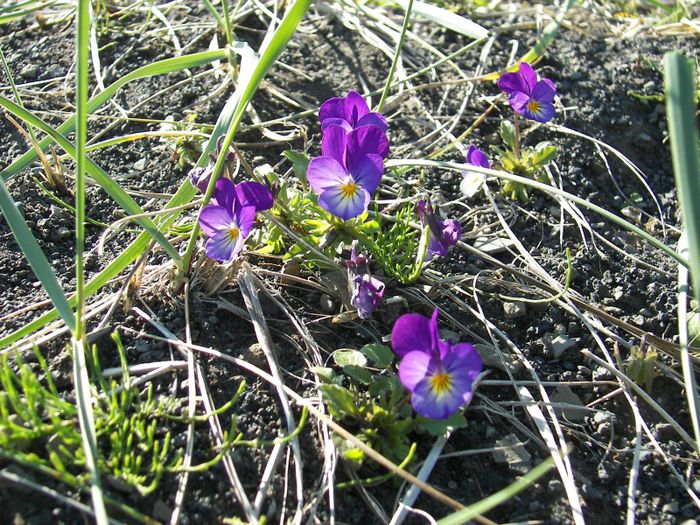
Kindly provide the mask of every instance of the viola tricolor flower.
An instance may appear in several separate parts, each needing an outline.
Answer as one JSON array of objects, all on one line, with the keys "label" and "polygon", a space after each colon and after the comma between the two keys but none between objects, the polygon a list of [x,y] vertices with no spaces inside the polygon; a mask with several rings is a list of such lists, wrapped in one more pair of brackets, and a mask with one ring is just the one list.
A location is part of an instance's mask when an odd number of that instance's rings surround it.
[{"label": "viola tricolor flower", "polygon": [[318,203],[324,209],[345,220],[358,216],[367,210],[371,196],[377,188],[383,173],[383,159],[381,155],[373,152],[381,151],[380,139],[384,134],[374,126],[366,126],[346,134],[340,126],[331,126],[325,134],[322,146],[323,156],[314,158],[310,161],[307,171],[307,179],[309,184],[318,195]]},{"label": "viola tricolor flower", "polygon": [[251,232],[257,211],[262,211],[272,207],[273,197],[270,191],[263,185],[256,182],[245,182],[235,185],[228,179],[221,179],[216,182],[213,203],[206,206],[201,212],[199,219],[200,226],[208,239],[205,245],[207,256],[220,262],[231,262],[240,252],[246,239]]},{"label": "viola tricolor flower", "polygon": [[540,79],[532,67],[527,62],[521,62],[517,73],[505,73],[498,79],[498,87],[509,96],[509,103],[513,110],[529,119],[541,122],[547,122],[554,117],[555,111],[553,100],[556,93],[556,86],[551,80],[544,78]]},{"label": "viola tricolor flower", "polygon": [[368,262],[366,255],[357,255],[357,240],[352,243],[351,258],[347,261],[349,286],[351,293],[351,303],[357,310],[358,316],[363,319],[368,319],[380,304],[383,297],[385,286],[383,282],[370,274]]},{"label": "viola tricolor flower", "polygon": [[466,163],[472,165],[482,167],[488,169],[492,166],[491,165],[486,154],[481,150],[476,148],[473,144],[469,146],[466,156]]},{"label": "viola tricolor flower", "polygon": [[322,130],[325,131],[329,126],[336,125],[340,126],[347,132],[360,127],[368,125],[376,126],[383,132],[387,131],[388,125],[386,119],[381,113],[370,112],[368,105],[362,96],[358,93],[354,91],[349,91],[346,97],[337,97],[329,99],[321,105],[319,113],[319,118]]},{"label": "viola tricolor flower", "polygon": [[435,255],[444,256],[447,254],[449,248],[457,243],[461,236],[461,225],[456,219],[439,219],[428,201],[427,205],[422,199],[418,203],[416,210],[423,226],[429,228],[429,239],[425,260],[431,260]]},{"label": "viola tricolor flower", "polygon": [[405,388],[411,392],[411,403],[416,413],[426,418],[445,419],[451,416],[462,406],[469,403],[473,394],[473,386],[483,367],[482,361],[478,353],[471,344],[440,340],[437,321],[438,313],[437,308],[430,319],[418,314],[404,314],[396,321],[392,330],[391,341],[393,350],[401,359],[399,367],[399,377]]}]

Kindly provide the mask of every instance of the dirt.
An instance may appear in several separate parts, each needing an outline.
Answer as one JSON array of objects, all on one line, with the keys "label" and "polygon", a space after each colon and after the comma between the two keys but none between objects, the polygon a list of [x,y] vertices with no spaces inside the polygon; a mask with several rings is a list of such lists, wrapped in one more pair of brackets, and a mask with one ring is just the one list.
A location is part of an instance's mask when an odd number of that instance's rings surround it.
[{"label": "dirt", "polygon": [[[513,276],[470,251],[456,250],[431,266],[445,276],[464,276],[468,291],[479,275],[479,304],[471,295],[459,297],[505,332],[555,399],[560,386],[572,382],[573,404],[594,404],[596,411],[564,412],[562,422],[587,523],[623,523],[627,518],[627,494],[636,436],[634,415],[622,394],[601,399],[615,390],[610,373],[582,354],[583,349],[603,358],[599,344],[580,319],[557,303],[527,304],[523,316],[507,319],[501,296],[522,293]],[[679,48],[697,61],[697,35],[672,37],[645,32],[623,39],[619,24],[582,10],[571,13],[572,26],[557,37],[537,66],[538,73],[555,81],[559,97],[556,124],[602,141],[626,156],[644,174],[670,226],[679,222],[663,102],[633,97],[662,94],[662,57],[666,51]],[[574,254],[571,294],[648,333],[677,343],[676,266],[667,256],[595,214],[583,211],[600,238],[594,238],[567,216],[562,228],[557,200],[536,192],[524,206],[504,198],[494,182],[489,185],[511,229],[545,271],[563,283],[566,272],[565,248]],[[511,433],[523,444],[533,467],[549,457],[533,422],[510,386],[484,384],[466,413],[468,427],[454,431],[444,453],[474,450],[475,454],[450,456],[437,463],[429,482],[449,496],[467,505],[502,489],[524,472],[495,459],[491,447]],[[302,106],[317,108],[325,99],[354,90],[382,88],[391,61],[335,18],[315,15],[306,21],[279,60],[306,75],[278,67],[266,81],[298,99]],[[633,200],[641,212],[639,225],[656,216],[648,228],[673,247],[678,237],[671,227],[664,238],[654,198],[620,160],[608,153],[607,165],[591,141],[544,126],[525,132],[528,145],[547,139],[558,146],[556,177],[566,191],[619,214]],[[72,70],[73,27],[69,21],[42,28],[32,16],[0,26],[0,43],[17,82],[37,82],[23,102],[55,125],[71,111],[72,89],[64,76]],[[126,109],[179,82],[186,82],[137,108],[130,116],[136,119],[110,128],[103,138],[159,129],[157,120],[195,115],[196,123],[213,124],[232,89],[216,92],[220,82],[211,75],[193,77],[183,72],[138,81],[121,91],[116,101]],[[235,409],[239,430],[248,438],[274,439],[286,427],[274,390],[259,378],[222,359],[201,357],[215,406],[228,402],[242,378],[249,384]],[[222,299],[245,310],[238,283],[230,279],[212,298],[195,289],[190,296],[190,335],[194,343],[263,365],[253,346],[258,340],[250,323],[221,305]],[[398,311],[385,308],[369,322],[335,325],[319,291],[282,286],[279,280],[260,274],[267,286],[287,301],[321,347],[324,362],[334,349],[378,342],[388,335]],[[74,286],[72,215],[38,188],[36,167],[15,176],[8,186],[66,289]],[[129,190],[173,194],[188,171],[173,160],[171,148],[154,138],[97,151],[90,157]],[[700,518],[700,511],[645,437],[637,487],[636,520],[642,523],[677,523]],[[8,315],[46,298],[4,221],[0,221],[0,335],[10,334],[47,308]],[[133,13],[122,21],[112,21],[100,36],[102,65],[120,61],[104,82],[108,83],[136,67],[174,55],[173,43],[163,35],[143,38],[138,28],[145,18]],[[567,495],[555,470],[536,484],[487,514],[494,522],[572,522]],[[181,523],[217,523],[242,514],[222,463],[202,473],[191,474]],[[418,91],[389,116],[393,151],[426,134],[425,111],[442,118],[455,114],[470,84],[454,84],[446,98],[439,89]],[[7,483],[0,485],[2,523],[75,523],[90,520],[52,499]],[[305,343],[278,306],[263,302],[288,387],[314,397]],[[238,138],[243,156],[255,167],[268,163],[284,172],[291,167],[279,154],[289,146],[318,154],[320,131],[314,115],[297,120],[307,138],[270,146],[257,130],[244,130]],[[366,501],[370,498],[391,517],[400,483],[392,479],[368,491],[336,490],[335,519],[340,523],[380,523],[379,516]],[[693,491],[700,492],[695,472],[697,459],[686,442],[651,408],[637,397],[637,405],[661,447]],[[169,293],[166,273],[144,290],[137,302],[177,336],[185,337],[184,297]],[[484,324],[445,293],[427,293],[439,305],[443,326],[466,340],[490,344]],[[301,435],[305,501],[316,499],[323,474],[323,450],[316,424],[309,424]],[[106,487],[107,493],[160,521],[169,521],[178,479],[170,476],[147,499]],[[660,374],[649,393],[685,430],[691,429],[684,389],[670,375]],[[405,183],[433,192],[437,201],[450,202],[459,197],[459,174],[428,170],[408,173]],[[208,23],[210,28],[178,34],[187,53],[206,50],[214,33],[207,11],[195,6],[169,14],[170,23]],[[469,213],[464,239],[472,243],[479,229],[498,221],[482,191],[472,200],[446,207],[449,214]],[[174,351],[168,344],[121,331],[130,365],[170,359]],[[295,485],[278,468],[264,512],[272,522],[294,515]],[[250,498],[254,494],[267,461],[268,450],[240,448],[234,454],[235,467]],[[515,38],[523,51],[535,44],[535,32],[522,30],[500,34],[484,66],[487,72],[502,68]],[[455,134],[467,128],[498,94],[493,82],[478,83]],[[497,143],[498,122],[509,117],[502,101],[467,140],[483,148]],[[0,123],[0,166],[6,166],[27,148],[21,135],[3,118]],[[294,111],[264,86],[252,102],[262,120],[277,118]],[[106,223],[121,217],[104,191],[91,187],[88,194],[90,218]],[[424,23],[416,30],[446,54],[465,44],[464,40]],[[69,366],[61,340],[42,346],[67,392],[70,387]],[[134,237],[124,233],[106,244],[105,253],[89,255],[88,272],[92,277]],[[154,382],[157,392],[187,400],[186,370],[162,377]],[[139,315],[118,309],[108,326],[158,335]],[[214,455],[207,425],[196,426],[194,464]],[[252,14],[236,32],[256,49],[264,27]],[[615,341],[640,342],[617,324],[600,333],[602,345],[611,350]],[[411,311],[430,312],[411,292],[392,282],[386,296],[405,296]],[[451,510],[422,494],[414,505],[439,519]],[[119,365],[108,337],[97,338],[103,367]],[[89,503],[88,499],[23,468],[21,474]],[[494,255],[503,263],[526,271],[521,259],[506,250]],[[280,270],[279,260],[249,256],[253,267]],[[330,522],[328,499],[321,497],[315,516],[318,523]],[[557,336],[574,343],[560,355],[553,355],[550,341]],[[416,70],[432,60],[412,44],[412,65]],[[457,61],[470,76],[480,57],[467,54]],[[433,439],[416,433],[420,458],[429,452]],[[87,246],[94,249],[104,230],[89,226]],[[496,16],[479,22],[495,31],[507,20]],[[487,380],[509,380],[504,370],[492,366]],[[681,369],[671,356],[660,355],[661,363],[678,373]],[[112,120],[94,119],[90,132],[102,131]],[[525,368],[514,370],[515,380],[533,380]],[[455,72],[442,66],[439,80],[455,78]],[[340,460],[336,477],[346,479],[349,470]],[[185,431],[182,425],[172,427],[182,445]],[[161,254],[148,259],[153,266],[166,262]],[[367,465],[361,478],[381,472]],[[454,151],[445,160],[463,161]],[[120,287],[115,283],[95,299]],[[425,523],[417,514],[407,522]],[[527,13],[508,22],[527,20]],[[230,414],[221,417],[226,429]]]}]

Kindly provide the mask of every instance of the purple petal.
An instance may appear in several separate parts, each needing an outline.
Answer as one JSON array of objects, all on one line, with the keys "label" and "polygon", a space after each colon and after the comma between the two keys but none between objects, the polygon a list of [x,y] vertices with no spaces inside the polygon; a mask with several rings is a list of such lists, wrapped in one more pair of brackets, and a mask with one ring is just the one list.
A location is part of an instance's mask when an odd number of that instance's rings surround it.
[{"label": "purple petal", "polygon": [[357,127],[359,120],[369,113],[369,108],[363,97],[358,93],[354,91],[350,91],[347,95],[344,108],[346,119],[350,122],[353,127]]},{"label": "purple petal", "polygon": [[205,248],[207,256],[220,262],[228,262],[234,259],[241,249],[243,245],[243,236],[239,235],[235,240],[230,237],[228,229],[218,233],[206,241]]},{"label": "purple petal", "polygon": [[553,118],[556,112],[553,104],[549,103],[543,103],[533,100],[527,106],[523,113],[524,116],[529,119],[540,122],[547,122]]},{"label": "purple petal", "polygon": [[388,128],[388,124],[386,118],[380,113],[373,113],[368,114],[358,120],[356,127],[361,127],[369,125],[375,126],[385,133]]},{"label": "purple petal", "polygon": [[441,340],[439,334],[438,318],[439,312],[437,308],[433,311],[429,324],[430,335],[431,339],[431,350],[439,349]]},{"label": "purple petal", "polygon": [[207,237],[213,237],[221,231],[228,229],[230,225],[234,220],[232,213],[221,206],[214,204],[210,204],[203,208],[199,217],[199,222],[200,226]]},{"label": "purple petal", "polygon": [[370,318],[372,313],[380,304],[383,297],[385,286],[383,282],[373,277],[369,274],[357,275],[353,280],[354,288],[351,300],[351,304],[357,309],[359,317],[365,319]]},{"label": "purple petal", "polygon": [[490,168],[490,163],[486,154],[481,150],[477,148],[473,145],[470,145],[466,157],[466,163],[473,165],[478,166],[485,168]]},{"label": "purple petal", "polygon": [[216,183],[214,194],[214,197],[219,205],[226,209],[232,211],[235,205],[237,198],[234,184],[229,180],[221,177]]},{"label": "purple petal", "polygon": [[523,114],[526,109],[530,99],[528,95],[521,92],[512,94],[509,98],[509,103],[512,108],[515,112],[519,114]]},{"label": "purple petal", "polygon": [[315,192],[319,194],[329,188],[336,188],[340,186],[348,174],[346,170],[342,164],[336,160],[330,157],[317,157],[310,160],[307,170],[307,181]]},{"label": "purple petal", "polygon": [[251,181],[246,181],[240,183],[235,186],[236,197],[241,206],[253,206],[257,212],[271,209],[274,203],[274,199],[271,191],[264,185],[260,183]]},{"label": "purple petal", "polygon": [[192,185],[199,189],[200,193],[206,193],[210,178],[213,171],[211,165],[206,167],[196,167],[191,170],[188,174],[188,176]]},{"label": "purple petal", "polygon": [[442,222],[442,239],[450,246],[454,246],[459,240],[461,236],[461,225],[457,220],[453,219],[447,219]]},{"label": "purple petal", "polygon": [[252,229],[255,219],[256,210],[254,206],[239,206],[234,212],[234,219],[240,233],[239,237],[246,239]]},{"label": "purple petal", "polygon": [[351,173],[354,181],[367,191],[369,195],[373,194],[377,187],[381,179],[383,172],[383,163],[382,158],[378,155],[371,154],[356,158],[350,158],[351,162]]},{"label": "purple petal", "polygon": [[404,355],[399,366],[399,377],[401,382],[406,389],[412,392],[415,390],[417,384],[425,379],[430,367],[431,362],[433,358],[430,354],[420,351],[413,351]]},{"label": "purple petal", "polygon": [[430,381],[430,377],[425,380],[417,384],[412,396],[411,401],[414,410],[420,415],[427,418],[436,419],[446,419],[456,412],[464,402],[461,391],[453,387],[444,392],[439,393],[435,391]]},{"label": "purple petal", "polygon": [[334,97],[327,100],[320,106],[319,113],[319,119],[322,124],[326,119],[333,118],[346,120],[345,109],[345,97]]},{"label": "purple petal", "polygon": [[370,195],[365,189],[358,185],[354,194],[349,197],[344,195],[340,184],[335,187],[324,189],[319,195],[318,202],[321,207],[336,216],[346,220],[359,215],[366,211],[369,205]]},{"label": "purple petal", "polygon": [[322,156],[332,158],[336,160],[344,166],[346,165],[345,158],[348,141],[348,134],[343,127],[334,125],[325,129],[322,140],[321,150]]},{"label": "purple petal", "polygon": [[521,62],[519,68],[519,72],[521,76],[523,83],[524,87],[526,87],[526,93],[530,94],[534,88],[538,80],[538,75],[530,65],[526,62]]},{"label": "purple petal", "polygon": [[425,260],[432,260],[435,255],[440,256],[446,256],[449,248],[443,240],[433,234],[432,229],[429,234],[429,240]]},{"label": "purple petal", "polygon": [[503,73],[500,77],[497,83],[500,90],[510,95],[517,92],[524,92],[526,88],[523,84],[522,76],[518,73]]},{"label": "purple petal", "polygon": [[410,352],[417,351],[430,354],[432,350],[432,343],[430,321],[429,319],[419,314],[412,313],[402,315],[395,323],[392,330],[391,339],[391,343],[393,350],[398,356],[402,357]]},{"label": "purple petal", "polygon": [[372,125],[359,127],[350,132],[348,136],[347,148],[348,164],[352,164],[352,159],[360,157],[367,154],[374,154],[379,155],[383,158],[388,157],[389,147],[389,142],[384,132],[378,127]]},{"label": "purple petal", "polygon": [[338,126],[342,128],[347,132],[352,131],[353,127],[349,122],[342,118],[333,117],[329,117],[321,122],[321,128],[323,132],[328,128],[332,126]]},{"label": "purple petal", "polygon": [[541,103],[551,103],[553,100],[556,93],[556,89],[554,85],[551,81],[547,79],[543,79],[536,84],[530,96],[532,99],[536,100]]}]

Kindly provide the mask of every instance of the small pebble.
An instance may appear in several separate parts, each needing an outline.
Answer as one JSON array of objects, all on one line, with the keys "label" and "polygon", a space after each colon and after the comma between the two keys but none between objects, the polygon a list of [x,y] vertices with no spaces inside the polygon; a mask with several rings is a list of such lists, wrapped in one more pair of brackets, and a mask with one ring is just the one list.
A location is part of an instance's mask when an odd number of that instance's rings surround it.
[{"label": "small pebble", "polygon": [[516,301],[514,302],[505,302],[503,305],[504,314],[506,319],[512,319],[521,317],[526,314],[526,304],[520,301]]}]

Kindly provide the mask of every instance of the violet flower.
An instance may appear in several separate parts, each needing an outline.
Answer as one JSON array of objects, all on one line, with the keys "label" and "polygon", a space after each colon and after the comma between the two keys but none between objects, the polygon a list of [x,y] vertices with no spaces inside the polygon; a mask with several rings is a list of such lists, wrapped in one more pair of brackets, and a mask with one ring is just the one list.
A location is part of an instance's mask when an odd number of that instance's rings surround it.
[{"label": "violet flower", "polygon": [[251,232],[257,211],[262,211],[271,207],[273,203],[272,193],[264,185],[254,182],[245,182],[235,185],[229,179],[221,179],[216,182],[213,203],[206,206],[200,213],[199,222],[203,232],[208,238],[205,245],[207,256],[220,262],[231,262],[240,252],[246,239]]},{"label": "violet flower", "polygon": [[351,303],[357,310],[358,316],[363,319],[368,319],[380,304],[382,300],[385,288],[384,282],[370,275],[367,257],[363,255],[357,255],[357,240],[352,243],[351,258],[347,261],[349,286],[351,291]]},{"label": "violet flower", "polygon": [[449,248],[457,243],[461,236],[461,225],[456,219],[439,219],[428,201],[427,205],[422,199],[418,203],[416,210],[424,227],[427,225],[429,229],[429,240],[425,260],[431,260],[435,255],[444,256],[447,254]]},{"label": "violet flower", "polygon": [[553,100],[556,93],[556,86],[551,80],[544,78],[540,79],[537,74],[529,64],[521,61],[518,73],[505,73],[498,79],[498,87],[509,96],[509,104],[516,113],[523,115],[528,119],[546,123],[554,117],[555,111]]},{"label": "violet flower", "polygon": [[466,163],[472,165],[489,169],[491,165],[486,154],[481,150],[476,148],[473,144],[469,146],[466,156]]},{"label": "violet flower", "polygon": [[358,93],[354,91],[349,91],[346,97],[337,97],[329,99],[321,105],[319,112],[319,118],[322,130],[325,131],[329,126],[336,125],[341,126],[347,133],[362,126],[372,125],[377,127],[383,132],[387,131],[388,125],[386,119],[381,113],[370,112],[369,108],[363,97]]},{"label": "violet flower", "polygon": [[[199,189],[201,193],[206,193],[207,188],[216,163],[217,159],[221,152],[224,138],[223,134],[217,142],[217,146],[216,153],[210,153],[207,167],[195,167],[189,171],[188,176],[192,185]],[[233,173],[233,164],[235,160],[235,152],[228,151],[225,158],[223,168],[223,177],[232,177]]]},{"label": "violet flower", "polygon": [[473,394],[473,386],[483,367],[482,361],[478,353],[472,345],[467,343],[454,344],[449,340],[440,340],[437,321],[438,312],[437,308],[430,319],[418,314],[404,314],[396,321],[392,330],[391,341],[393,350],[401,359],[399,367],[399,377],[405,388],[411,392],[411,403],[416,413],[426,418],[439,419],[446,419],[456,412],[461,406],[470,402]]},{"label": "violet flower", "polygon": [[323,156],[314,158],[310,161],[307,171],[307,181],[318,196],[318,203],[324,209],[345,220],[358,216],[367,210],[371,196],[377,188],[383,173],[383,157],[375,152],[382,151],[382,141],[383,133],[373,126],[366,126],[346,134],[340,126],[330,126],[324,136],[322,151]]}]

